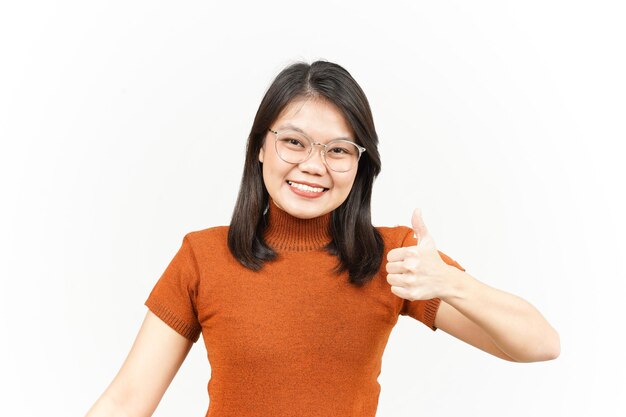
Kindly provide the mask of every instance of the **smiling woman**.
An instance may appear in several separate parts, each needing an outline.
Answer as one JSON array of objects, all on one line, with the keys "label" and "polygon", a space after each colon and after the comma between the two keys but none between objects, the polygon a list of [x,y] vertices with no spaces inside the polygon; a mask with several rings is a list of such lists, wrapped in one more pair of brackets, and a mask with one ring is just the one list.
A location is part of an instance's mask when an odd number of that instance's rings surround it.
[{"label": "smiling woman", "polygon": [[[332,238],[326,249],[338,258],[337,272],[349,271],[350,283],[362,285],[374,276],[380,268],[383,255],[382,235],[371,224],[370,204],[373,181],[380,171],[380,159],[378,151],[378,138],[367,98],[358,84],[344,68],[331,62],[318,61],[312,64],[298,63],[284,69],[276,78],[268,90],[258,109],[248,140],[246,161],[240,190],[230,226],[228,242],[231,252],[244,266],[256,270],[260,269],[265,261],[276,259],[276,252],[264,242],[263,232],[269,224],[264,216],[270,199],[280,208],[296,218],[309,219],[330,213],[330,233]],[[299,158],[294,157],[297,144],[305,155]],[[347,156],[337,157],[338,151]],[[327,189],[319,192],[315,188]]]},{"label": "smiling woman", "polygon": [[518,297],[482,284],[451,258],[438,250],[418,210],[413,214],[412,227],[374,227],[371,222],[370,204],[373,181],[380,171],[378,140],[367,98],[350,74],[337,64],[317,60],[314,64],[298,63],[283,70],[272,83],[260,105],[249,136],[241,186],[230,225],[189,232],[184,236],[182,245],[144,302],[149,311],[128,357],[114,381],[90,411],[89,416],[151,415],[194,342],[202,335],[211,365],[208,417],[247,416],[374,417],[378,404],[382,356],[389,336],[400,315],[410,316],[434,331],[439,328],[465,342],[502,359],[521,362],[552,359],[559,355],[559,335],[532,305]]},{"label": "smiling woman", "polygon": [[[314,218],[333,211],[345,201],[352,187],[357,172],[349,166],[343,173],[330,170],[325,156],[327,152],[323,148],[316,152],[303,136],[287,135],[268,132],[259,155],[259,160],[263,165],[263,179],[269,194],[278,207],[299,218]],[[293,100],[281,113],[275,123],[281,130],[288,126],[298,126],[299,132],[309,132],[308,136],[318,137],[324,147],[333,138],[353,136],[351,128],[338,108],[324,99],[308,99]],[[356,162],[359,149],[352,145],[354,150],[343,159],[350,162],[350,155]],[[286,160],[295,160],[295,162],[286,162]]]}]

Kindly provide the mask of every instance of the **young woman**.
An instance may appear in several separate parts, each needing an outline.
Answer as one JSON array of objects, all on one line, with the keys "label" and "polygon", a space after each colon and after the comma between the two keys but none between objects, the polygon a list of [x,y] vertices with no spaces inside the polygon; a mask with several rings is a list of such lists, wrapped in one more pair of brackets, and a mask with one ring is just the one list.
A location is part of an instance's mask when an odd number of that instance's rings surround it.
[{"label": "young woman", "polygon": [[372,184],[380,169],[378,141],[368,101],[360,87],[344,68],[329,62],[317,61],[310,65],[301,63],[289,66],[277,76],[261,102],[249,136],[242,182],[230,225],[190,232],[145,302],[149,309],[133,347],[118,374],[87,416],[150,416],[194,343],[202,334],[211,366],[208,417],[297,416],[375,416],[380,389],[377,378],[381,370],[381,358],[390,333],[400,315],[412,316],[433,330],[439,329],[504,360],[523,362],[556,359],[560,350],[559,335],[533,306],[518,297],[483,284],[437,248],[417,209],[413,215],[412,227],[372,227],[370,213]]}]

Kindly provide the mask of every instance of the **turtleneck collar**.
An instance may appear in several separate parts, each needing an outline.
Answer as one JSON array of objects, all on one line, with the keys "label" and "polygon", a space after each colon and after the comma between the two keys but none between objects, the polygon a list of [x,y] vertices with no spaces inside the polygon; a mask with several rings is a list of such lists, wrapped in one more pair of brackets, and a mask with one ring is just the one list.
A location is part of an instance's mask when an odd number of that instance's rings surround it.
[{"label": "turtleneck collar", "polygon": [[268,226],[265,232],[264,237],[267,244],[278,251],[308,251],[321,249],[332,240],[329,227],[332,213],[328,213],[318,217],[310,219],[301,219],[293,216],[280,208],[270,199],[268,214]]}]

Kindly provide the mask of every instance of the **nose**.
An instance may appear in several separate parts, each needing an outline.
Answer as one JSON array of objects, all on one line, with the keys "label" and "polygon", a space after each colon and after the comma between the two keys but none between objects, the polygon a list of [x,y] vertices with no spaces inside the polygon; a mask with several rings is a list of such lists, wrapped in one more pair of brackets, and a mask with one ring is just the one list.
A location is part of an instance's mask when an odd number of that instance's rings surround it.
[{"label": "nose", "polygon": [[311,154],[309,158],[299,164],[299,168],[304,172],[307,172],[316,175],[323,175],[326,171],[326,166],[323,159],[322,154],[324,147],[315,146],[320,144],[313,144],[313,149],[311,150]]}]

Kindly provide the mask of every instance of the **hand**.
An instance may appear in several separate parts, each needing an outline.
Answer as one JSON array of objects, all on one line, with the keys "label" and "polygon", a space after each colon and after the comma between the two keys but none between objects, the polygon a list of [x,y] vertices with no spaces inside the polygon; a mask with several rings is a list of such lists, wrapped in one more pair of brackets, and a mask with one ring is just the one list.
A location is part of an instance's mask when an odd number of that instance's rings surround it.
[{"label": "hand", "polygon": [[429,233],[422,219],[420,209],[415,209],[412,218],[412,225],[417,241],[417,246],[396,248],[390,251],[387,256],[387,281],[391,286],[391,291],[397,296],[411,301],[418,300],[424,300],[441,297],[446,293],[450,285],[449,272],[450,266],[443,261],[437,249],[433,238]]}]

